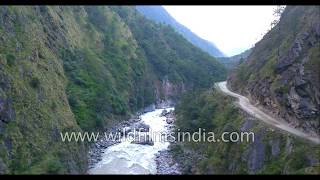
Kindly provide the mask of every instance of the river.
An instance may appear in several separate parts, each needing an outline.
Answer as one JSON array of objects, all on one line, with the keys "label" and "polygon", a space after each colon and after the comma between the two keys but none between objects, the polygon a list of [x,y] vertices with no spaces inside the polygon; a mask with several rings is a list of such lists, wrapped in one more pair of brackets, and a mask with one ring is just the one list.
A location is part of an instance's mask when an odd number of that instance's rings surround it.
[{"label": "river", "polygon": [[[102,155],[102,160],[89,170],[89,174],[157,174],[156,154],[160,151],[168,149],[169,143],[170,142],[160,141],[160,136],[153,137],[154,144],[153,146],[147,145],[134,144],[129,141],[123,137],[120,143],[111,146],[105,149]],[[148,112],[141,115],[141,121],[146,124],[150,126],[150,130],[153,134],[168,133],[169,129],[167,128],[166,117],[160,117],[161,112],[165,109],[155,109],[154,111]],[[165,108],[167,111],[174,110],[174,108]]]}]

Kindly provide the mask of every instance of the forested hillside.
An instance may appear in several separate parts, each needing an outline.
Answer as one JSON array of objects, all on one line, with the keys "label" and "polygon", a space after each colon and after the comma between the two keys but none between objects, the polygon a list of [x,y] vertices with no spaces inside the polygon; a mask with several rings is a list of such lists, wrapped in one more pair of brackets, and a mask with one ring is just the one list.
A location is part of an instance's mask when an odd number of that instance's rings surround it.
[{"label": "forested hillside", "polygon": [[193,44],[201,49],[206,52],[215,57],[223,57],[225,56],[223,52],[217,48],[215,44],[204,39],[203,39],[194,33],[189,29],[178,22],[162,7],[160,6],[152,6],[148,5],[150,6],[136,6],[137,10],[147,17],[148,18],[157,22],[157,23],[161,23],[166,24],[172,26],[175,30],[181,34],[188,40]]},{"label": "forested hillside", "polygon": [[[234,104],[234,100],[214,88],[213,90],[199,91],[185,95],[176,107],[177,120],[176,125],[180,132],[199,132],[199,127],[206,132],[214,132],[216,140],[221,138],[223,132],[237,132],[237,134],[254,132],[254,141],[246,141],[246,135],[244,141],[230,142],[211,142],[207,141],[193,142],[180,142],[174,143],[171,148],[175,158],[181,165],[184,174],[319,174],[320,170],[320,161],[319,163],[320,150],[319,145],[311,143],[303,139],[291,135],[271,127],[252,117],[252,116],[241,110]],[[226,136],[228,141],[231,139]]]},{"label": "forested hillside", "polygon": [[[318,6],[287,6],[282,14],[279,22],[250,50],[252,51],[245,61],[234,67],[233,71],[227,81],[231,89],[249,98],[255,106],[261,107],[282,121],[289,122],[290,126],[303,131],[316,138],[319,133],[319,99],[319,95],[320,29],[320,10]],[[248,142],[226,143],[222,142],[210,143],[177,143],[171,148],[176,158],[184,168],[184,173],[217,174],[320,174],[320,152],[319,145],[272,127],[255,118],[240,109],[239,105],[235,105],[234,100],[224,94],[220,90],[214,89],[202,92],[197,92],[184,96],[176,108],[177,120],[177,128],[182,130],[196,131],[201,128],[217,133],[218,137],[224,132],[255,132],[255,142]]]},{"label": "forested hillside", "polygon": [[14,7],[1,6],[0,11],[0,140],[0,173],[85,173],[87,169],[87,144],[81,143],[61,143],[60,138],[60,132],[75,131],[102,130],[109,127],[116,122],[122,121],[132,114],[148,105],[170,99],[176,99],[181,92],[197,88],[209,87],[215,80],[221,80],[225,78],[225,69],[212,57],[194,46],[168,26],[158,25],[145,18],[136,11],[134,7],[100,6],[74,7],[68,6],[26,6]]}]

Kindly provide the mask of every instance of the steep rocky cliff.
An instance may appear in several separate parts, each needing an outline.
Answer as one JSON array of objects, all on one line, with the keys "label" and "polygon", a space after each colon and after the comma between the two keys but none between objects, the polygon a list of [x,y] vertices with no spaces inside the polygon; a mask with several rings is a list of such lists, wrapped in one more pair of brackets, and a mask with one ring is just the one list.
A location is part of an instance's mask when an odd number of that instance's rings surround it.
[{"label": "steep rocky cliff", "polygon": [[[200,141],[187,141],[178,142],[171,146],[171,151],[174,155],[174,157],[181,167],[182,173],[191,174],[320,174],[320,149],[319,145],[314,144],[286,133],[273,128],[252,117],[238,108],[234,103],[232,98],[216,90],[209,90],[202,92],[197,92],[187,95],[180,101],[176,107],[175,113],[177,117],[176,123],[178,132],[199,132],[199,128],[208,134],[202,135]],[[239,139],[234,142],[222,142],[221,137],[224,132],[236,133]],[[213,132],[216,142],[209,141],[209,132]],[[254,133],[253,139],[246,135],[242,136],[241,133]],[[228,135],[224,137],[230,141]],[[200,137],[197,134],[196,138]]]},{"label": "steep rocky cliff", "polygon": [[[237,132],[238,134],[252,132],[254,133],[254,142],[250,141],[224,142],[219,141],[213,142],[193,142],[177,142],[171,147],[171,151],[174,155],[175,160],[180,163],[183,173],[197,174],[320,174],[320,149],[318,145],[296,137],[267,125],[254,118],[242,111],[233,103],[233,99],[215,89],[204,91],[198,91],[185,95],[176,107],[175,113],[177,117],[176,123],[178,132],[198,132],[200,127],[208,132],[214,132],[214,138],[220,138],[223,132]],[[298,128],[304,129],[307,133],[319,135],[320,109],[319,102],[320,66],[320,10],[319,6],[288,6],[283,13],[278,24],[257,43],[246,60],[234,69],[228,80],[231,89],[250,98],[258,106],[262,106],[276,116],[282,118]]]},{"label": "steep rocky cliff", "polygon": [[56,49],[59,44],[52,41],[64,38],[60,33],[66,33],[66,31],[58,31],[60,27],[54,26],[52,17],[59,18],[57,14],[50,16],[43,11],[43,7],[16,8],[12,7],[1,7],[0,10],[0,150],[0,173],[41,173],[45,172],[52,173],[81,173],[85,172],[86,164],[86,146],[82,143],[65,143],[60,141],[60,132],[65,131],[81,131],[70,108],[67,97],[66,88],[67,79],[64,72],[61,60],[56,53]]},{"label": "steep rocky cliff", "polygon": [[14,7],[1,6],[0,11],[0,173],[85,173],[87,166],[87,143],[73,142],[67,143],[61,141],[60,132],[79,132],[101,130],[108,128],[114,123],[123,120],[136,111],[157,101],[165,100],[180,94],[182,90],[189,90],[195,88],[208,87],[216,80],[225,79],[225,69],[215,59],[194,46],[168,26],[162,26],[146,19],[132,7],[80,6],[24,6]]},{"label": "steep rocky cliff", "polygon": [[319,6],[287,6],[280,19],[279,23],[270,31],[256,44],[246,62],[242,63],[230,76],[229,83],[232,89],[250,97],[250,99],[272,112],[274,115],[287,121],[295,127],[300,128],[311,134],[320,134],[320,74],[320,10]]}]

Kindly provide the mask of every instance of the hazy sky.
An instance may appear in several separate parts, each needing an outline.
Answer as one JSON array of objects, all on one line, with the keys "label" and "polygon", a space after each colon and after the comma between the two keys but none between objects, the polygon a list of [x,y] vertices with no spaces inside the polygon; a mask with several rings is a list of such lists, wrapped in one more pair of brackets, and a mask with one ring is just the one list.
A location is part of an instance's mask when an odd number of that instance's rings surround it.
[{"label": "hazy sky", "polygon": [[222,51],[227,55],[230,56],[238,54],[247,49],[253,46],[256,42],[262,38],[262,34],[264,34],[270,29],[270,25],[273,19],[273,10],[276,6],[163,6],[177,21],[185,26],[202,38],[212,42]]}]

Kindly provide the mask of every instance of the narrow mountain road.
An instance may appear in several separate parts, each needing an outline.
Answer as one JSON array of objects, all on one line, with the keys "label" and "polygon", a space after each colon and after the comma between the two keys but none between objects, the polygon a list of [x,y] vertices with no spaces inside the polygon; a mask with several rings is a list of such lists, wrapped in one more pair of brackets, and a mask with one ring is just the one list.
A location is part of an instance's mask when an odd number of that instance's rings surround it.
[{"label": "narrow mountain road", "polygon": [[248,98],[241,95],[233,92],[228,89],[226,85],[228,83],[225,81],[221,82],[215,83],[215,87],[220,90],[224,93],[230,96],[238,98],[238,103],[240,106],[240,108],[256,118],[272,126],[280,129],[285,131],[302,138],[312,141],[313,143],[320,144],[320,137],[314,137],[307,134],[299,130],[292,127],[287,123],[283,121],[279,120],[277,120],[269,115],[265,113],[258,108],[251,104]]}]

